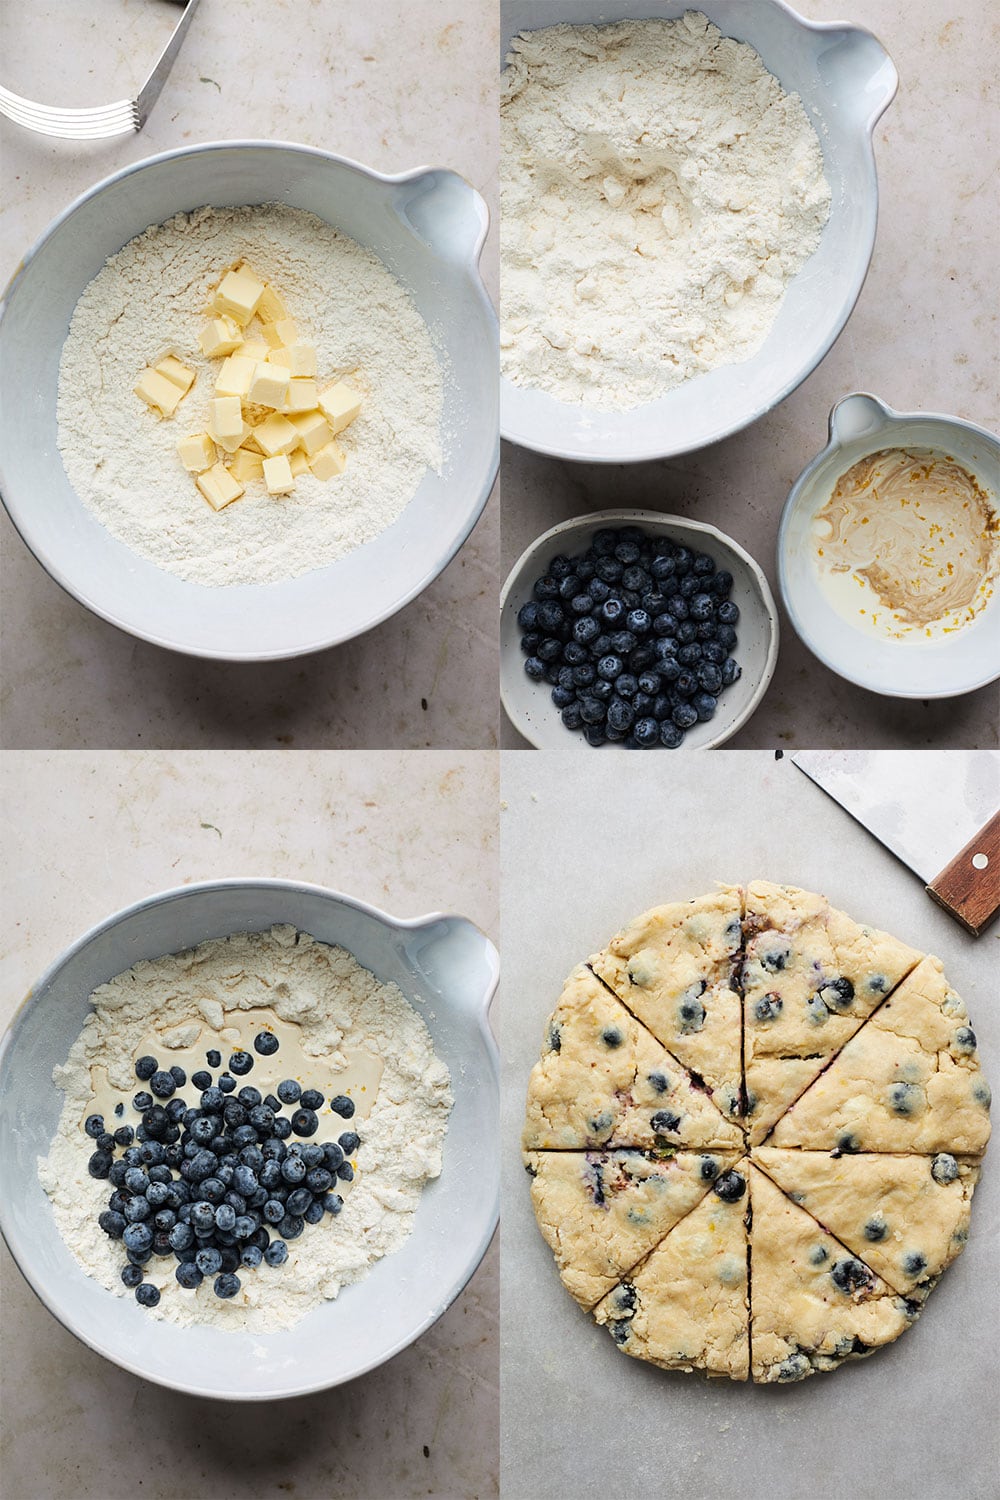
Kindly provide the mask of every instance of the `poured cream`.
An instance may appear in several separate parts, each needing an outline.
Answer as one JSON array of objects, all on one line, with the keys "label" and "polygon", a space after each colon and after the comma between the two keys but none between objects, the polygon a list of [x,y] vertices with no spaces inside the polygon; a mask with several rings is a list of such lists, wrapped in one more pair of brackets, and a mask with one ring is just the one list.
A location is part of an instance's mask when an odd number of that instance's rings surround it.
[{"label": "poured cream", "polygon": [[860,628],[886,639],[928,639],[950,634],[971,622],[991,598],[1000,570],[1000,517],[974,476],[951,457],[931,449],[883,449],[860,460],[842,475],[828,500],[813,518],[814,558],[823,592],[837,610]]},{"label": "poured cream", "polygon": [[[227,1071],[230,1054],[239,1049],[252,1054],[255,1064],[249,1074],[237,1077],[237,1089],[251,1083],[264,1095],[274,1092],[278,1083],[292,1077],[304,1088],[316,1088],[325,1096],[315,1141],[326,1141],[356,1127],[373,1109],[383,1070],[383,1060],[363,1050],[350,1050],[317,1056],[303,1050],[300,1028],[279,1018],[268,1006],[250,1010],[225,1011],[221,1032],[197,1021],[184,1028],[171,1027],[168,1034],[172,1042],[179,1040],[178,1031],[184,1031],[184,1045],[169,1046],[164,1035],[152,1028],[133,1053],[133,1062],[143,1055],[154,1055],[162,1070],[178,1064],[186,1071],[189,1081],[176,1092],[196,1106],[200,1092],[189,1083],[193,1072],[207,1070],[216,1082],[220,1073]],[[92,1112],[103,1115],[106,1129],[112,1132],[120,1123],[135,1125],[140,1116],[131,1105],[134,1092],[149,1091],[149,1084],[137,1079],[128,1093],[110,1084],[106,1068],[95,1064],[91,1069],[91,1096],[81,1118],[81,1125]],[[271,1031],[279,1039],[279,1049],[270,1056],[261,1056],[253,1050],[253,1038],[263,1030]],[[355,1103],[355,1115],[348,1121],[330,1111],[329,1099],[344,1094]],[[222,1055],[222,1065],[213,1068],[206,1062],[206,1051],[216,1048]],[[336,1189],[342,1196],[351,1184],[341,1182]],[[123,1114],[115,1115],[115,1107],[124,1103]],[[286,1114],[298,1106],[285,1106]]]}]

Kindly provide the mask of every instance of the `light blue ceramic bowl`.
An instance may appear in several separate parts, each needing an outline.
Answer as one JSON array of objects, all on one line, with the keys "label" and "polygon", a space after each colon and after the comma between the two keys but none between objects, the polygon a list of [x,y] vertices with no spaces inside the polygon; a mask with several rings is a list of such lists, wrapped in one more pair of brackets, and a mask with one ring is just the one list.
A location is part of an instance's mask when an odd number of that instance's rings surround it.
[{"label": "light blue ceramic bowl", "polygon": [[[290,657],[332,646],[367,631],[406,605],[444,569],[468,536],[486,504],[498,467],[496,320],[477,267],[489,220],[483,199],[455,172],[422,169],[392,177],[304,146],[264,142],[225,142],[166,153],[127,167],[87,192],[58,218],[26,256],[0,303],[0,493],[23,540],[52,577],[92,611],[136,636],[194,656],[245,661]],[[280,202],[311,212],[375,252],[407,289],[446,359],[443,473],[428,472],[400,518],[382,534],[328,566],[275,585],[210,588],[182,580],[140,557],[102,527],[69,485],[57,447],[56,398],[60,354],[77,300],[109,256],[150,225],[203,205],[225,206]]]},{"label": "light blue ceramic bowl", "polygon": [[[17,1264],[43,1303],[71,1332],[99,1353],[139,1376],[189,1393],[233,1400],[265,1400],[300,1395],[351,1380],[389,1359],[431,1327],[463,1288],[484,1255],[498,1220],[498,1058],[486,1015],[499,973],[495,948],[464,918],[440,915],[401,921],[362,903],[318,886],[247,878],[188,886],[152,896],[116,914],[83,935],[39,979],[0,1043],[0,1228]],[[410,1236],[397,1252],[375,1263],[367,1277],[283,1332],[260,1335],[156,1321],[154,1339],[149,1315],[128,1296],[117,1297],[84,1273],[57,1229],[36,1169],[57,1128],[63,1097],[51,1079],[84,1025],[93,988],[144,959],[153,959],[229,933],[261,930],[287,922],[329,943],[342,945],[382,981],[393,981],[416,1007],[450,1071],[455,1102],[444,1144],[442,1173],[424,1189]]]}]

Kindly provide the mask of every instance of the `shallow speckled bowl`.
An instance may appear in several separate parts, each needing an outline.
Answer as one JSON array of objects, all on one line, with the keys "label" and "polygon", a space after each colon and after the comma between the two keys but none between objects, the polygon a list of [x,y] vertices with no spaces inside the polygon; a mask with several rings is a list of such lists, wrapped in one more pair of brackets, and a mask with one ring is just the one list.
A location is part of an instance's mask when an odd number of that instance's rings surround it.
[{"label": "shallow speckled bowl", "polygon": [[776,321],[760,351],[749,361],[708,372],[655,401],[627,411],[606,411],[563,402],[542,391],[501,381],[501,429],[503,437],[546,454],[589,462],[633,462],[683,453],[712,444],[752,423],[791,393],[823,359],[848,321],[867,274],[876,232],[878,193],[872,138],[875,126],[895,95],[898,79],[891,59],[870,32],[844,22],[818,23],[805,19],[780,0],[538,0],[503,0],[500,61],[502,69],[513,35],[555,24],[609,23],[626,19],[677,18],[690,9],[700,9],[726,35],[751,44],[786,91],[798,92],[818,133],[833,201],[819,248],[791,283]]},{"label": "shallow speckled bowl", "polygon": [[840,400],[830,413],[828,444],[796,479],[782,513],[777,546],[779,588],[793,626],[805,645],[832,671],[863,688],[887,696],[924,699],[950,697],[977,690],[1000,677],[1000,588],[972,622],[952,635],[934,640],[880,640],[851,624],[820,591],[813,556],[812,521],[843,473],[862,458],[882,449],[902,446],[931,448],[951,455],[974,475],[995,509],[1000,510],[1000,442],[993,434],[959,418],[929,413],[898,413],[872,395],[857,392]]},{"label": "shallow speckled bowl", "polygon": [[[651,510],[604,510],[563,522],[543,534],[525,550],[510,572],[501,595],[501,696],[506,712],[520,733],[537,749],[574,750],[591,755],[625,750],[623,743],[609,743],[596,752],[580,732],[567,731],[551,698],[551,686],[528,678],[520,648],[521,631],[517,623],[518,610],[532,597],[533,583],[546,572],[550,558],[558,553],[572,556],[588,548],[594,532],[602,527],[637,526],[708,554],[735,578],[731,597],[740,609],[737,644],[733,653],[743,670],[739,680],[720,694],[716,716],[687,730],[681,749],[715,748],[733,736],[751,718],[769,686],[777,661],[779,637],[778,613],[766,577],[754,559],[731,538],[707,524]],[[656,749],[651,754],[671,753]]]},{"label": "shallow speckled bowl", "polygon": [[[491,943],[467,920],[442,914],[402,921],[346,896],[311,885],[246,878],[189,886],[155,895],[106,919],[72,944],[37,982],[0,1043],[0,1229],[23,1274],[48,1309],[84,1343],[136,1375],[192,1394],[235,1400],[266,1400],[300,1395],[349,1381],[391,1358],[430,1327],[465,1286],[485,1253],[498,1219],[498,1058],[486,1016],[497,978],[497,955]],[[151,1318],[129,1295],[116,1296],[85,1274],[62,1239],[37,1176],[37,1159],[46,1154],[60,1117],[63,1096],[52,1081],[52,1068],[64,1062],[85,1021],[93,988],[139,961],[182,950],[209,938],[266,928],[286,922],[347,950],[382,980],[396,983],[427,1024],[437,1053],[450,1068],[455,1102],[444,1144],[442,1173],[423,1190],[411,1235],[397,1252],[376,1263],[367,1277],[287,1330],[263,1335],[175,1325]]]},{"label": "shallow speckled bowl", "polygon": [[[477,267],[489,222],[481,196],[454,172],[422,169],[389,177],[305,146],[263,142],[224,142],[169,152],[127,167],[88,191],[55,220],[24,260],[0,301],[0,493],[21,538],[54,580],[95,613],[133,635],[174,650],[202,657],[244,661],[288,658],[336,645],[370,629],[406,605],[439,575],[469,535],[484,507],[498,468],[496,321]],[[209,588],[155,567],[105,530],[69,485],[57,446],[56,401],[60,354],[77,300],[109,256],[150,225],[203,205],[223,206],[281,202],[313,213],[376,253],[410,294],[447,362],[444,403],[445,461],[441,475],[428,471],[397,521],[370,541],[326,566],[282,583]]]}]

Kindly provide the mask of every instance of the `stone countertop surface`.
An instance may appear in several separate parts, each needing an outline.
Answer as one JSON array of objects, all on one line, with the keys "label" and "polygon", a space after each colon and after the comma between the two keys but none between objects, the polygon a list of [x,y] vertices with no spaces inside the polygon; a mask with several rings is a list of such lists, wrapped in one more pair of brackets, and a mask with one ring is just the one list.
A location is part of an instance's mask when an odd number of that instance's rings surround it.
[{"label": "stone countertop surface", "polygon": [[[462,912],[497,939],[496,859],[498,800],[496,757],[484,754],[375,752],[364,757],[305,752],[285,759],[277,805],[273,753],[7,752],[0,759],[0,796],[8,811],[0,900],[7,919],[0,959],[0,1026],[5,1026],[32,982],[69,942],[96,921],[140,897],[172,885],[244,873],[303,879],[340,889],[404,918],[442,909]],[[3,1346],[0,1391],[4,1438],[2,1493],[10,1500],[52,1500],[71,1493],[84,1500],[318,1500],[394,1500],[425,1495],[483,1500],[498,1493],[498,1258],[495,1244],[463,1293],[423,1338],[370,1374],[328,1392],[279,1403],[239,1405],[192,1398],[134,1378],[76,1341],[36,1299],[2,1248]]]},{"label": "stone countertop surface", "polygon": [[[770,879],[825,893],[833,905],[941,958],[950,981],[967,1004],[986,1076],[997,1088],[1000,1018],[995,996],[1000,920],[975,940],[925,894],[922,883],[784,756],[723,750],[710,757],[676,758],[666,779],[649,757],[626,756],[610,798],[600,764],[558,754],[502,756],[502,1074],[501,1493],[517,1500],[644,1500],[667,1495],[692,1500],[876,1500],[891,1496],[984,1500],[995,1495],[1000,1442],[989,1393],[997,1388],[1000,1317],[995,1260],[1000,1188],[994,1144],[975,1193],[968,1247],[941,1279],[920,1319],[897,1342],[868,1358],[793,1385],[757,1386],[664,1371],[623,1354],[562,1287],[549,1249],[537,1229],[519,1149],[527,1081],[565,976],[640,911],[712,890],[715,883]],[[572,885],[550,877],[572,870]]]},{"label": "stone countertop surface", "polygon": [[[997,137],[996,72],[998,13],[991,0],[969,0],[944,8],[924,0],[797,0],[796,9],[817,22],[849,19],[872,30],[890,54],[900,74],[899,92],[874,133],[880,196],[879,227],[869,276],[845,330],[821,365],[787,400],[751,427],[718,445],[673,460],[628,466],[569,464],[503,445],[503,576],[528,544],[552,524],[611,505],[652,508],[712,523],[743,545],[763,567],[778,598],[775,549],[780,514],[792,482],[826,443],[828,414],[835,402],[853,390],[872,391],[897,410],[944,411],[996,430],[1000,371],[995,249],[1000,225],[993,167]],[[773,682],[756,715],[729,743],[731,747],[992,747],[1000,743],[1000,695],[995,684],[965,697],[927,702],[884,698],[855,687],[823,667],[800,641],[782,610],[780,657]],[[500,743],[514,748],[528,745],[504,717]]]},{"label": "stone countertop surface", "polygon": [[[56,585],[22,545],[4,512],[0,518],[0,571],[4,597],[0,710],[2,743],[13,748],[255,747],[490,746],[497,744],[496,617],[499,522],[495,495],[469,540],[443,574],[408,607],[368,634],[336,649],[290,662],[251,666],[198,661],[139,642],[92,615]],[[161,151],[212,139],[266,138],[314,145],[391,173],[427,164],[452,167],[470,180],[494,211],[497,194],[497,11],[491,0],[372,0],[354,7],[325,0],[202,0],[161,95],[141,133],[105,142],[75,143],[34,135],[0,119],[4,203],[0,219],[0,285],[55,215],[105,175]],[[163,0],[35,0],[30,6],[2,6],[0,44],[6,86],[29,97],[73,107],[104,103],[137,89],[178,16]],[[491,296],[496,293],[496,212],[482,267]]]}]

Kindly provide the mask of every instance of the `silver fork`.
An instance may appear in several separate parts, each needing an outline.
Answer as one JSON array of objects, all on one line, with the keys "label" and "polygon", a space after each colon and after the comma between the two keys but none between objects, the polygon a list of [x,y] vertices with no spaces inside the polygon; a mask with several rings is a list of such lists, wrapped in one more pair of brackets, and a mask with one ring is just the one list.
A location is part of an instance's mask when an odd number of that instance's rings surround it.
[{"label": "silver fork", "polygon": [[96,139],[113,137],[141,130],[173,64],[198,4],[200,0],[169,0],[185,8],[171,36],[136,98],[123,100],[105,106],[65,109],[32,102],[0,86],[0,112],[22,127],[42,134],[69,139]]}]

